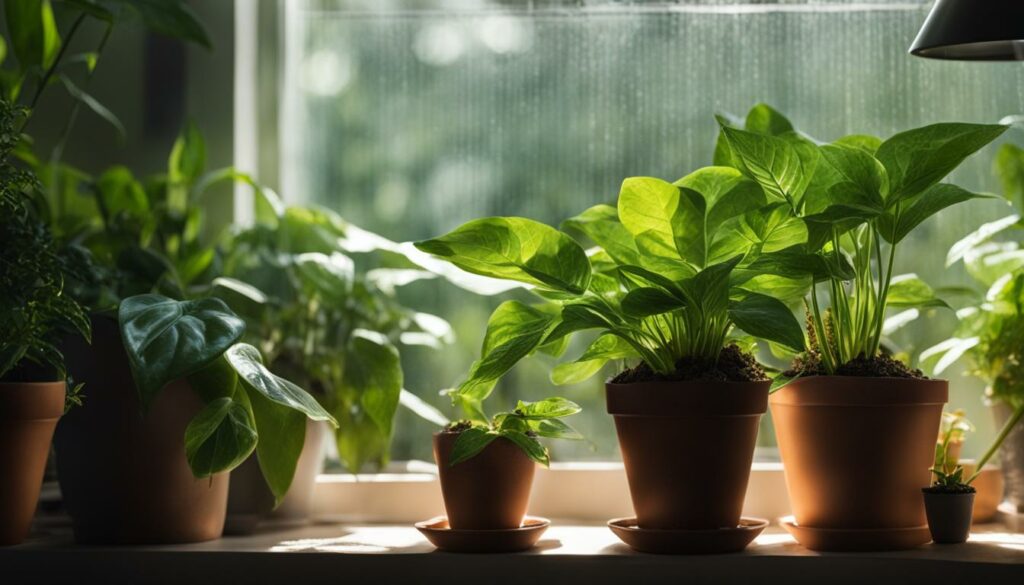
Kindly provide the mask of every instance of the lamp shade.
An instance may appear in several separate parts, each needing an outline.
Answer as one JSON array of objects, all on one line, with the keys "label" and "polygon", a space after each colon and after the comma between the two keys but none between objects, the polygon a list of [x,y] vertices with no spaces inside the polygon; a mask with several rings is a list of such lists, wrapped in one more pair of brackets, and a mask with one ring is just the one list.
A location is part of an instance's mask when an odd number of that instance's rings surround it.
[{"label": "lamp shade", "polygon": [[922,57],[941,59],[1003,61],[1024,60],[1024,0],[937,0],[910,49],[911,54]]}]

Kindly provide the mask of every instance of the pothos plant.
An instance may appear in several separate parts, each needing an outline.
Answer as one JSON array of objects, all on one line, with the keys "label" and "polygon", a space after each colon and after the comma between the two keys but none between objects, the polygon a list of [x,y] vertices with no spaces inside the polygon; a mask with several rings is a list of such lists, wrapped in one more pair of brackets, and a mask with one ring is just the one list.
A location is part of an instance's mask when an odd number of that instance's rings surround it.
[{"label": "pothos plant", "polygon": [[560,397],[554,397],[535,402],[518,401],[514,411],[498,413],[490,419],[462,421],[449,426],[447,431],[459,433],[452,448],[449,465],[453,466],[477,455],[496,439],[505,438],[517,446],[530,458],[541,465],[550,466],[550,454],[539,439],[544,438],[579,440],[584,439],[581,435],[561,419],[580,412],[579,405]]},{"label": "pothos plant", "polygon": [[398,348],[403,345],[423,345],[440,348],[452,341],[452,327],[442,318],[408,308],[398,301],[395,289],[419,280],[435,278],[435,274],[410,266],[394,244],[344,221],[330,210],[315,207],[285,206],[275,199],[274,204],[262,210],[255,225],[232,234],[225,241],[224,276],[213,280],[214,294],[226,301],[248,324],[247,340],[261,348],[270,369],[302,382],[340,423],[334,434],[339,455],[346,468],[354,474],[372,463],[379,467],[387,463],[396,409],[401,404],[430,421],[444,426],[448,421],[443,415],[403,388],[404,380]]},{"label": "pothos plant", "polygon": [[[853,362],[877,361],[889,308],[948,307],[916,274],[896,275],[895,270],[898,245],[925,220],[951,205],[982,197],[953,184],[941,181],[964,160],[1007,130],[1003,125],[941,123],[901,132],[885,140],[865,135],[849,135],[830,143],[821,143],[795,130],[787,118],[764,104],[756,106],[743,121],[720,117],[721,132],[715,154],[716,163],[731,166],[761,186],[769,201],[784,207],[788,217],[800,220],[807,229],[807,241],[762,257],[754,265],[775,267],[781,273],[796,277],[810,277],[817,272],[823,274],[822,286],[812,286],[806,304],[813,347],[794,374],[871,373],[871,368],[850,367]],[[883,367],[873,375],[899,375],[898,368]],[[824,273],[815,268],[821,263],[834,268]],[[776,387],[792,378],[780,377]]]},{"label": "pothos plant", "polygon": [[[572,334],[593,329],[600,334],[577,360],[557,366],[551,373],[555,384],[575,383],[594,375],[609,359],[638,359],[645,376],[659,378],[687,376],[680,369],[716,370],[726,345],[738,342],[750,348],[749,334],[799,351],[805,346],[802,328],[783,299],[801,295],[807,286],[758,260],[807,240],[807,228],[777,202],[770,202],[763,188],[734,169],[708,166],[673,183],[641,176],[624,181],[616,206],[598,205],[563,223],[565,229],[580,233],[595,245],[587,250],[567,233],[527,218],[499,217],[474,220],[441,237],[417,243],[417,247],[472,273],[524,283],[536,294],[539,302],[506,301],[494,311],[487,326],[481,357],[472,366],[467,379],[450,395],[474,421],[488,421],[481,404],[501,377],[520,360],[538,350],[560,354]],[[821,261],[820,269],[824,274],[832,267]]]},{"label": "pothos plant", "polygon": [[[0,224],[0,381],[54,381],[67,379],[63,357],[58,345],[62,337],[68,334],[77,334],[88,340],[90,336],[90,325],[83,309],[65,290],[65,283],[77,268],[58,246],[33,207],[31,194],[40,188],[35,175],[12,164],[11,153],[19,138],[16,128],[25,114],[0,97],[0,217],[4,218]],[[78,401],[77,387],[69,384],[68,406]]]}]

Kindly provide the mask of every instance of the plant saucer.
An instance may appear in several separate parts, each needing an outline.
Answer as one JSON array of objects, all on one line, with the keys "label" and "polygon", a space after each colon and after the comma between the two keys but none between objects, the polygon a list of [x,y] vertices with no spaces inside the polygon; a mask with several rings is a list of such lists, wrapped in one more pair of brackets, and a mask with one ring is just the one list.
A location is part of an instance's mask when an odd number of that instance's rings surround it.
[{"label": "plant saucer", "polygon": [[797,542],[806,548],[816,551],[853,552],[903,550],[916,548],[931,541],[931,535],[927,525],[904,528],[856,529],[816,528],[798,525],[793,516],[787,516],[779,519],[780,525],[795,538]]},{"label": "plant saucer", "polygon": [[444,551],[466,553],[497,553],[526,551],[534,546],[550,524],[549,520],[541,517],[525,516],[521,527],[509,529],[454,529],[450,527],[446,516],[440,516],[414,525],[436,548]]},{"label": "plant saucer", "polygon": [[735,528],[698,529],[691,530],[681,529],[647,529],[637,526],[637,518],[621,518],[608,521],[608,526],[622,541],[636,551],[659,554],[716,554],[738,552],[747,547],[769,524],[767,520],[745,516]]}]

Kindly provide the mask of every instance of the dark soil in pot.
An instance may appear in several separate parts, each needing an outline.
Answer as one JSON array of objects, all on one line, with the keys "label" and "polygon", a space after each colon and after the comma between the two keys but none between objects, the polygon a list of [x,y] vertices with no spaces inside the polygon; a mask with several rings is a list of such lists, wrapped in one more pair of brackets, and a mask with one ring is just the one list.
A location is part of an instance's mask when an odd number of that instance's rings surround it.
[{"label": "dark soil in pot", "polygon": [[460,432],[445,431],[433,434],[433,446],[449,525],[454,529],[508,529],[520,527],[526,514],[536,465],[518,446],[504,438],[495,439],[477,455],[453,466],[449,464],[451,451]]},{"label": "dark soil in pot", "polygon": [[[623,380],[638,380],[636,369],[619,375],[606,385],[608,413],[613,414],[638,526],[651,529],[711,529],[738,526],[751,466],[760,417],[766,411],[769,383],[751,357],[733,347],[724,349],[718,367],[681,363],[680,371],[672,377],[622,383]],[[692,445],[705,445],[700,449],[691,449]],[[687,380],[674,379],[687,376],[694,378]]]},{"label": "dark soil in pot", "polygon": [[85,383],[83,407],[73,409],[59,424],[55,437],[58,474],[64,501],[72,518],[76,540],[82,543],[151,544],[196,542],[218,538],[222,533],[227,503],[228,473],[201,479],[194,478],[185,458],[184,433],[189,422],[203,408],[203,402],[183,379],[167,385],[143,414],[115,319],[98,316],[93,318],[93,345],[70,339],[64,348],[68,369],[75,381]]},{"label": "dark soil in pot", "polygon": [[936,486],[922,489],[929,528],[934,542],[940,544],[958,544],[964,542],[968,539],[972,522],[972,513],[975,496],[975,491],[973,487],[966,486],[961,490],[951,490]]},{"label": "dark soil in pot", "polygon": [[811,528],[832,529],[901,529],[925,526],[926,521],[920,488],[930,483],[930,471],[942,409],[948,397],[948,384],[944,381],[898,377],[810,376],[795,380],[772,395],[770,404],[791,503],[797,524]]},{"label": "dark soil in pot", "polygon": [[40,490],[54,429],[64,409],[65,395],[65,382],[0,382],[0,546],[18,544],[27,536],[38,502]]}]

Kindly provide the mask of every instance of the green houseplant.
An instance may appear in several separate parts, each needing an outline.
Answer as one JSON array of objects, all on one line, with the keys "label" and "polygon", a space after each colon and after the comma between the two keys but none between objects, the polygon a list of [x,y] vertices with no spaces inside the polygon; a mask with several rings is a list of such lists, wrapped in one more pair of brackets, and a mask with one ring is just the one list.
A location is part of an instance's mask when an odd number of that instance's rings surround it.
[{"label": "green houseplant", "polygon": [[[958,310],[959,326],[954,336],[921,353],[921,362],[937,376],[962,359],[966,360],[969,374],[979,377],[988,385],[986,396],[1001,427],[996,440],[982,458],[988,460],[1005,444],[999,456],[1007,483],[1007,499],[1019,510],[1024,510],[1024,437],[1019,422],[1024,414],[1024,389],[1019,348],[1024,341],[1024,256],[1016,236],[1021,226],[1019,214],[1014,213],[984,224],[952,246],[947,256],[947,266],[962,262],[970,275],[985,291],[981,293],[975,291],[970,305]],[[995,158],[994,168],[1003,185],[1003,194],[1008,203],[1018,210],[1024,207],[1024,150],[1013,144],[1003,144]]]},{"label": "green houseplant", "polygon": [[[262,349],[271,370],[287,375],[309,389],[340,424],[334,438],[343,465],[352,473],[387,464],[395,413],[400,403],[441,426],[448,420],[404,389],[399,347],[416,343],[440,348],[451,340],[451,327],[440,317],[412,310],[398,302],[396,288],[424,278],[433,278],[435,274],[410,266],[403,254],[381,249],[382,238],[349,224],[328,209],[283,205],[269,192],[273,204],[263,208],[255,224],[225,237],[224,276],[213,280],[213,291],[247,321],[247,339]],[[298,520],[305,516],[323,454],[315,445],[304,461],[306,474],[296,480],[304,482],[274,515],[277,520]],[[267,492],[240,477],[242,470],[233,477],[229,510],[245,508],[258,515],[267,511]],[[320,440],[319,426],[308,430]]]},{"label": "green houseplant", "polygon": [[932,469],[933,481],[929,487],[922,488],[929,527],[934,542],[942,544],[953,544],[965,542],[968,537],[972,520],[976,489],[971,484],[978,474],[964,479],[965,469],[959,464],[959,452],[967,433],[974,430],[973,424],[968,420],[962,410],[951,412],[944,412],[936,446],[934,464]]},{"label": "green houseplant", "polygon": [[[611,359],[640,361],[607,383],[608,410],[614,417],[640,528],[702,530],[738,526],[759,420],[767,405],[768,379],[746,348],[752,341],[738,330],[798,351],[805,345],[802,329],[784,300],[801,295],[808,283],[787,277],[761,260],[806,240],[808,230],[781,205],[769,203],[763,189],[734,169],[709,166],[672,183],[650,178],[628,178],[623,184],[616,207],[599,204],[563,224],[596,244],[588,250],[566,233],[525,218],[489,218],[471,221],[445,236],[417,243],[417,247],[472,273],[527,283],[544,302],[532,305],[513,300],[500,305],[490,319],[481,358],[473,365],[468,379],[451,394],[475,419],[485,419],[476,407],[503,374],[519,360],[538,350],[558,354],[569,335],[594,329],[600,334],[579,359],[557,366],[552,373],[554,383],[571,383],[594,375]],[[680,466],[677,446],[700,442],[715,443],[719,447]],[[689,470],[695,466],[708,470],[700,482],[693,482]],[[821,262],[821,272],[832,268]]]},{"label": "green houseplant", "polygon": [[[946,381],[929,380],[880,351],[886,312],[891,307],[946,306],[921,279],[893,273],[898,245],[924,220],[950,205],[980,197],[953,184],[940,182],[966,158],[1006,130],[1002,125],[937,124],[899,133],[885,140],[859,134],[821,145],[796,131],[786,117],[761,104],[741,123],[723,119],[716,157],[758,182],[773,199],[784,203],[808,228],[807,242],[785,253],[835,265],[849,261],[850,271],[831,271],[807,297],[809,348],[777,382],[770,401],[796,523],[788,525],[801,543],[814,549],[911,547],[928,540],[919,488],[927,483],[935,435],[948,390]],[[846,530],[867,531],[875,531],[855,544],[844,537]],[[862,489],[857,480],[869,473],[878,480],[871,490]],[[811,274],[796,262],[785,269]],[[894,464],[876,470],[878,460]],[[863,428],[874,429],[864,438]]]},{"label": "green houseplant", "polygon": [[17,129],[25,113],[0,98],[0,267],[0,417],[3,429],[0,433],[0,467],[5,478],[0,487],[0,545],[18,544],[26,536],[35,511],[51,439],[58,420],[65,408],[79,401],[78,388],[67,382],[63,356],[57,346],[63,335],[74,334],[89,340],[90,326],[84,311],[66,292],[65,284],[74,269],[64,251],[58,247],[32,205],[32,193],[40,188],[36,176],[12,165],[11,152],[19,140]]}]

